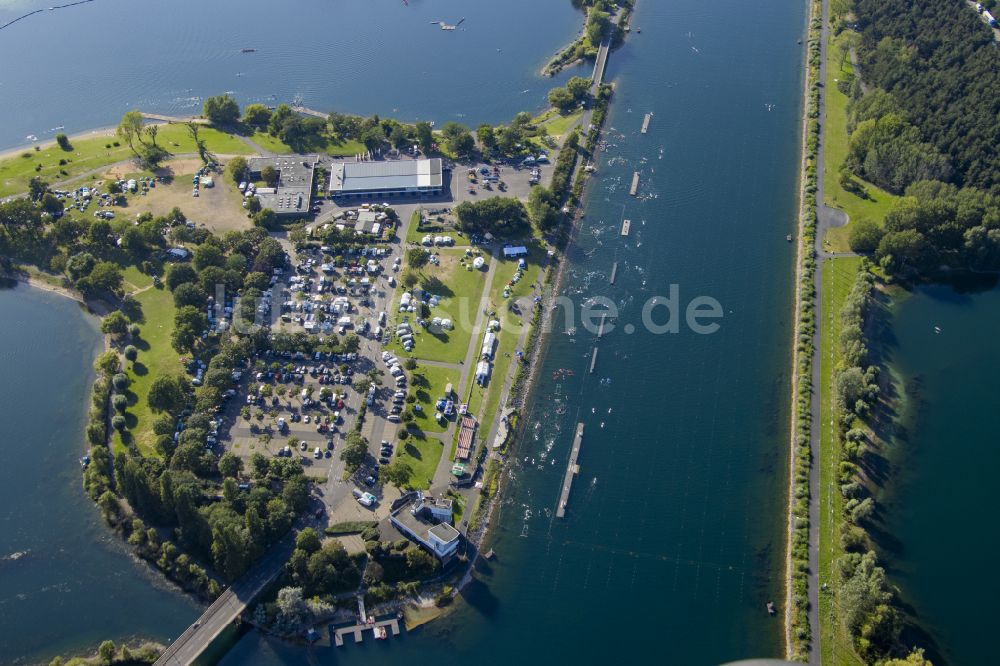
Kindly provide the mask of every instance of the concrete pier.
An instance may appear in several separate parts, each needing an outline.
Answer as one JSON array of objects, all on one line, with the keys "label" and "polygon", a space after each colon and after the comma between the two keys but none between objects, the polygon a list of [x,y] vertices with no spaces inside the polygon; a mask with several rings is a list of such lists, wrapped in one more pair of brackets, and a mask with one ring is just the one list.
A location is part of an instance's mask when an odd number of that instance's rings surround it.
[{"label": "concrete pier", "polygon": [[595,370],[598,352],[598,348],[594,346],[592,354],[592,358],[589,370],[589,374],[593,374],[594,370]]},{"label": "concrete pier", "polygon": [[616,278],[618,267],[618,262],[614,262],[610,278],[610,285],[614,285]]},{"label": "concrete pier", "polygon": [[[621,236],[626,237],[628,236],[630,232],[631,220],[627,219],[624,219],[622,225],[620,233]],[[635,193],[633,190],[632,194],[634,195]],[[636,178],[638,175],[636,173]],[[635,186],[633,184],[633,189]]]},{"label": "concrete pier", "polygon": [[637,194],[639,186],[640,176],[639,172],[634,172],[632,182],[629,193],[631,196],[635,196]]},{"label": "concrete pier", "polygon": [[572,446],[570,456],[565,475],[556,512],[556,517],[561,518],[565,517],[565,512],[569,497],[574,476],[580,471],[577,462],[582,445],[582,440],[584,429],[584,423],[578,423],[574,440]]},{"label": "concrete pier", "polygon": [[641,129],[641,134],[647,134],[649,127],[652,117],[652,113],[645,114],[643,123]]}]

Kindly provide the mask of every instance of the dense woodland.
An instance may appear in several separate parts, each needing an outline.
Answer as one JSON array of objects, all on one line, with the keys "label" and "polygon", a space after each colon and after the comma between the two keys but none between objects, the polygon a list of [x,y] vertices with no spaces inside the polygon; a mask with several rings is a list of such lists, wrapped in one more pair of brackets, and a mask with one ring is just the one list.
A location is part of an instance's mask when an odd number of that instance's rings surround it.
[{"label": "dense woodland", "polygon": [[918,127],[924,139],[950,158],[956,184],[988,190],[997,187],[1000,172],[1000,53],[995,44],[993,34],[971,7],[956,0],[854,0],[853,5],[861,38],[857,48],[862,77],[867,84],[881,88],[893,95],[908,120]]},{"label": "dense woodland", "polygon": [[841,185],[864,195],[864,187],[852,178],[855,174],[893,193],[904,195],[880,224],[872,220],[855,220],[851,227],[850,242],[853,250],[872,254],[887,274],[898,276],[926,275],[943,267],[978,270],[999,270],[1000,266],[1000,160],[996,147],[1000,137],[1000,54],[991,32],[969,6],[944,0],[924,0],[915,4],[898,0],[855,0],[854,4],[860,38],[856,42],[864,87],[859,80],[840,82],[851,97],[848,128],[851,133],[848,157],[840,172]]}]

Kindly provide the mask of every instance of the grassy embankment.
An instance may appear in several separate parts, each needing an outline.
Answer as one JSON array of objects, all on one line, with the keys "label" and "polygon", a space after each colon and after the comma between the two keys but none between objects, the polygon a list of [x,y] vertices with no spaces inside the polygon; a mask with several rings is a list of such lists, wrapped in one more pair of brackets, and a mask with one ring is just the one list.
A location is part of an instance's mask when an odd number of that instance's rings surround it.
[{"label": "grassy embankment", "polygon": [[[142,308],[141,329],[141,341],[136,345],[139,351],[136,363],[126,363],[126,371],[130,380],[128,395],[130,403],[126,416],[130,434],[142,454],[148,456],[159,456],[154,447],[155,436],[152,427],[155,416],[148,406],[147,399],[150,387],[154,379],[160,376],[183,373],[179,356],[171,344],[175,309],[172,295],[168,290],[152,287],[151,279],[137,270],[133,265],[124,270],[124,279]],[[121,451],[124,445],[120,433],[114,433],[114,451]]]},{"label": "grassy embankment", "polygon": [[563,114],[553,108],[551,108],[535,118],[532,122],[540,128],[544,128],[548,135],[559,141],[563,139],[568,130],[576,124],[583,115],[584,109],[577,109],[567,114]]},{"label": "grassy embankment", "polygon": [[[848,111],[849,97],[838,89],[837,81],[851,78],[854,73],[849,51],[852,32],[846,29],[836,36],[831,33],[827,49],[827,62],[825,88],[824,159],[823,171],[824,185],[824,201],[827,205],[844,211],[851,221],[869,219],[881,224],[898,197],[855,176],[855,180],[860,183],[867,194],[867,199],[846,190],[841,186],[838,171],[848,156],[850,138],[848,131]],[[825,238],[827,250],[833,252],[850,252],[848,242],[849,225],[829,230]]]},{"label": "grassy embankment", "polygon": [[[840,536],[844,519],[843,498],[839,488],[838,473],[841,445],[837,430],[835,372],[839,355],[838,348],[842,324],[841,315],[846,299],[853,285],[862,259],[857,257],[829,259],[823,265],[821,278],[824,302],[821,318],[820,372],[821,418],[820,428],[821,446],[819,462],[820,468],[820,516],[819,581],[832,586],[836,584],[835,562],[843,553]],[[820,620],[822,663],[834,666],[856,666],[862,663],[856,656],[851,641],[839,619],[832,590],[820,593]]]},{"label": "grassy embankment", "polygon": [[[0,160],[0,197],[26,192],[31,178],[37,175],[50,184],[56,183],[133,158],[131,150],[114,136],[98,136],[90,138],[79,138],[71,141],[71,150],[63,150],[55,142],[28,149]],[[210,152],[217,154],[250,154],[252,150],[237,137],[203,125],[200,129],[200,138],[204,140]],[[174,154],[193,153],[197,150],[186,126],[177,124],[160,125],[157,143]],[[94,179],[100,178],[100,174],[94,174]]]}]

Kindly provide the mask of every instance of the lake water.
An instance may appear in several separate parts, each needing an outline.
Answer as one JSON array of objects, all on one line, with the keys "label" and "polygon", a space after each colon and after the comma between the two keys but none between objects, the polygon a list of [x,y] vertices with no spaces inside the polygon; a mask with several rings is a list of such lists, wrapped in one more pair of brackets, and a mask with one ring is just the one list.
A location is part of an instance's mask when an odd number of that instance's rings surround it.
[{"label": "lake water", "polygon": [[[272,105],[295,100],[317,110],[375,114],[407,120],[460,121],[474,124],[507,120],[521,110],[540,110],[553,81],[536,76],[554,52],[573,39],[583,22],[568,0],[506,0],[499,2],[456,0],[414,0],[407,6],[400,0],[302,0],[278,3],[261,0],[179,0],[139,3],[129,0],[97,0],[88,4],[32,16],[0,32],[0,149],[24,144],[27,135],[50,140],[61,125],[70,133],[116,124],[129,108],[176,115],[199,114],[205,97],[230,91],[240,103],[261,102]],[[51,6],[51,0],[0,0],[0,25],[36,9]],[[457,22],[466,19],[455,32],[442,31],[430,21]],[[256,48],[254,53],[241,53],[241,48]],[[556,83],[572,75],[566,71]]]},{"label": "lake water", "polygon": [[[625,658],[642,662],[694,665],[782,654],[782,622],[764,611],[767,600],[783,601],[793,249],[784,237],[794,229],[802,76],[803,3],[678,2],[640,2],[635,23],[643,31],[611,58],[609,75],[619,84],[609,120],[611,147],[601,158],[577,244],[572,248],[566,291],[579,301],[602,294],[621,304],[620,324],[639,325],[642,303],[678,284],[682,307],[701,294],[719,300],[725,315],[715,335],[613,332],[601,340],[596,374],[587,375],[593,335],[553,336],[495,534],[489,545],[498,553],[452,616],[399,639],[309,651],[310,663],[388,665],[415,658],[427,663],[613,663]],[[249,634],[238,643],[223,664],[278,664],[304,661],[303,650]],[[587,424],[580,465],[565,521],[553,517],[576,421]],[[641,201],[626,194],[634,170],[642,171]],[[633,220],[629,239],[617,235],[623,215]],[[644,112],[655,112],[649,134],[639,135]],[[613,261],[620,262],[616,285],[607,284]]]},{"label": "lake water", "polygon": [[1000,583],[992,573],[1000,538],[989,517],[997,504],[995,472],[1000,462],[996,433],[1000,427],[1000,400],[995,384],[1000,372],[1000,353],[995,332],[1000,328],[1000,288],[978,293],[960,293],[946,286],[920,288],[897,306],[892,325],[892,362],[908,386],[909,398],[903,420],[905,431],[891,454],[893,464],[888,488],[879,499],[883,514],[883,557],[893,583],[900,585],[903,598],[920,628],[930,633],[915,640],[936,652],[934,664],[983,664],[995,662],[995,647],[991,641],[993,605],[1000,594]]},{"label": "lake water", "polygon": [[[413,659],[451,663],[474,657],[480,664],[597,662],[630,657],[660,663],[713,664],[737,658],[781,655],[782,622],[765,614],[766,601],[783,599],[793,248],[785,239],[795,224],[805,4],[641,0],[634,25],[643,29],[611,58],[609,74],[619,85],[609,119],[611,145],[598,164],[578,242],[571,250],[566,291],[580,301],[602,294],[621,304],[621,324],[639,325],[642,303],[679,285],[681,309],[696,295],[717,299],[725,314],[715,335],[610,332],[603,340],[596,375],[586,375],[593,335],[555,332],[493,539],[497,557],[449,618],[392,641],[309,652],[250,633],[238,642],[225,664],[336,663],[378,665]],[[204,96],[231,89],[241,101],[301,99],[307,106],[435,120],[495,121],[541,105],[552,82],[535,77],[544,60],[577,32],[581,19],[567,0],[484,2],[453,0],[379,0],[131,3],[124,0],[98,0],[82,7],[37,15],[0,33],[0,62],[21,64],[0,70],[0,147],[63,124],[68,132],[113,123],[128,107],[191,114]],[[41,545],[64,535],[79,566],[62,563],[40,566],[35,576],[59,578],[68,570],[116,574],[115,583],[62,595],[10,620],[17,654],[31,654],[54,639],[81,644],[134,631],[170,636],[196,616],[180,596],[159,592],[114,545],[79,488],[79,436],[95,336],[92,326],[66,345],[75,315],[54,301],[18,318],[9,335],[39,349],[50,334],[61,364],[42,374],[38,357],[3,359],[4,376],[59,376],[65,465],[63,477],[42,488],[39,471],[19,471],[8,506],[30,489],[61,519],[70,515],[55,495],[69,492],[81,513],[63,531],[51,530],[38,515],[32,520]],[[552,517],[576,421],[588,428],[567,519]],[[6,412],[21,425],[30,407],[44,414],[44,437],[17,437],[17,446],[31,447],[54,436],[51,410],[41,411],[52,387],[46,382],[32,401]],[[44,2],[0,0],[0,13],[15,16]],[[108,602],[107,589],[126,589],[137,607]],[[428,22],[464,18],[463,29],[447,34]],[[641,200],[626,195],[633,170],[642,171]],[[3,295],[25,307],[44,297],[20,291]],[[623,216],[634,220],[628,240],[616,235]],[[649,135],[639,136],[642,114],[655,112]],[[616,286],[606,285],[613,260],[620,263]],[[52,623],[60,603],[73,609]]]},{"label": "lake water", "polygon": [[93,378],[92,363],[102,344],[95,319],[86,315],[74,301],[43,291],[20,286],[0,291],[0,399],[0,490],[0,661],[4,663],[33,663],[84,648],[95,648],[100,641],[140,635],[165,640],[178,634],[198,612],[198,605],[162,585],[156,575],[128,555],[119,538],[105,527],[98,511],[82,489],[79,460],[84,451],[82,436]]}]

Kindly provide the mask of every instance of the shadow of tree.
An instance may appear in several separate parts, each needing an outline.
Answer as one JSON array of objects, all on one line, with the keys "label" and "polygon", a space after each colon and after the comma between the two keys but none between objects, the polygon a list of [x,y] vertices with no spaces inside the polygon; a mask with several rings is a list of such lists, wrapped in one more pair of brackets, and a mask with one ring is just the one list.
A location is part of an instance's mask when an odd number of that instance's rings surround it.
[{"label": "shadow of tree", "polygon": [[146,365],[138,361],[132,363],[132,370],[136,376],[143,376],[147,375],[149,371]]}]

